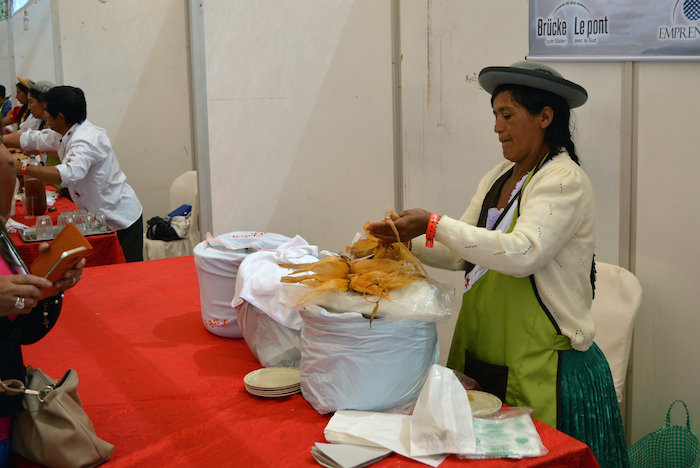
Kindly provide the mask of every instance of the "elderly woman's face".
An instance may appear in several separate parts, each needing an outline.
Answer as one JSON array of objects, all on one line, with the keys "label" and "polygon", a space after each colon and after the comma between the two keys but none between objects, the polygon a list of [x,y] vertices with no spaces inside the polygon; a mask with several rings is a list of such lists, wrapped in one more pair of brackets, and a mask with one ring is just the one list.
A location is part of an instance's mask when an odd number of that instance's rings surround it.
[{"label": "elderly woman's face", "polygon": [[543,148],[546,128],[548,124],[543,126],[541,116],[531,114],[520,104],[514,99],[510,91],[506,90],[498,94],[493,101],[493,111],[495,118],[494,130],[497,134],[501,143],[504,157],[508,160],[519,163],[540,157]]},{"label": "elderly woman's face", "polygon": [[16,182],[15,167],[15,159],[9,151],[4,145],[0,145],[0,216],[5,223],[11,212],[12,204],[14,201],[14,191]]}]

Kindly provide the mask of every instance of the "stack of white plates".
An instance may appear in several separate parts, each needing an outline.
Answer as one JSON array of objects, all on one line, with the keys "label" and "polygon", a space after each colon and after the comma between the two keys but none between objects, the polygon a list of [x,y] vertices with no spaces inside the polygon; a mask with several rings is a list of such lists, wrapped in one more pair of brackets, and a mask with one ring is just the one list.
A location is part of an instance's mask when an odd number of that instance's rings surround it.
[{"label": "stack of white plates", "polygon": [[249,373],[244,377],[244,382],[246,390],[253,395],[272,398],[288,396],[300,392],[300,372],[298,368],[288,367],[270,367],[256,370]]}]

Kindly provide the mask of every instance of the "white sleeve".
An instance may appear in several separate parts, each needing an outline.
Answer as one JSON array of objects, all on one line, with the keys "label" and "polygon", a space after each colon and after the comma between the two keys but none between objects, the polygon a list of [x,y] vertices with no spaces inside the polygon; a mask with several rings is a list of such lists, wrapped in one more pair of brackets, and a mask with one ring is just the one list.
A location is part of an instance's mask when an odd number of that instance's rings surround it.
[{"label": "white sleeve", "polygon": [[20,147],[24,150],[36,150],[44,152],[47,151],[55,151],[58,149],[58,145],[61,138],[60,134],[50,129],[45,129],[43,130],[31,130],[21,133],[20,138]]},{"label": "white sleeve", "polygon": [[524,277],[536,272],[549,263],[576,232],[594,205],[592,188],[586,175],[578,166],[558,165],[544,168],[534,176],[524,191],[517,221],[512,232],[491,231],[447,217],[442,217],[437,227],[435,239],[446,246],[457,256],[477,265],[516,277]]}]

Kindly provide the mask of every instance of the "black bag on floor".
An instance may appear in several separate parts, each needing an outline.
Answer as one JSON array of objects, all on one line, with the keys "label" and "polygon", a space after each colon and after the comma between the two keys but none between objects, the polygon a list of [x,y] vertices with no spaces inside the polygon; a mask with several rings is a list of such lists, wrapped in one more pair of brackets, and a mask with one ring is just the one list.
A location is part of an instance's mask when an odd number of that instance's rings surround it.
[{"label": "black bag on floor", "polygon": [[147,230],[146,235],[148,239],[167,241],[179,240],[180,238],[174,228],[171,226],[169,217],[163,218],[156,215],[147,221]]}]

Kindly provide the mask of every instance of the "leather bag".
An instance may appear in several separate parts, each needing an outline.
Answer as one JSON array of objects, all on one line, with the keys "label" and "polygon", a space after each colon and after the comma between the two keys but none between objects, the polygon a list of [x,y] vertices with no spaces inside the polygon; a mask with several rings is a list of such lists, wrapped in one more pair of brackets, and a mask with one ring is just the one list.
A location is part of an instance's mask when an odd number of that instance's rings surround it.
[{"label": "leather bag", "polygon": [[90,420],[84,410],[78,392],[78,373],[70,368],[60,381],[56,382],[40,370],[28,366],[26,389],[39,392],[39,395],[25,394],[24,401],[25,411],[15,416],[13,420],[11,443],[12,451],[29,460],[51,468],[71,468],[96,466],[107,461],[113,452],[114,446],[98,437]]}]

